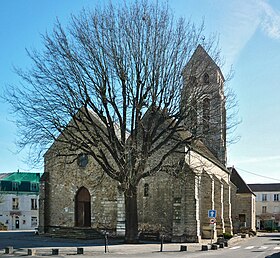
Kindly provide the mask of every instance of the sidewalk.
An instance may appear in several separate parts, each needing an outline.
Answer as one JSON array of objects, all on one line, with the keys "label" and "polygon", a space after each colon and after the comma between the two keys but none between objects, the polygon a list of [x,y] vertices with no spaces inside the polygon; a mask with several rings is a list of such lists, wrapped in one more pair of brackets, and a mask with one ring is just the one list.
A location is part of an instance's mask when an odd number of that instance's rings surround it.
[{"label": "sidewalk", "polygon": [[[159,243],[150,243],[148,244],[128,244],[108,245],[106,252],[112,255],[121,255],[125,256],[139,254],[147,254],[160,252],[160,247],[161,247]],[[65,256],[69,257],[69,255],[75,255],[75,257],[81,257],[77,253],[77,247],[47,247],[43,248],[32,248],[32,250],[35,250],[35,256],[52,256],[52,250],[56,249],[60,250],[58,256]],[[175,243],[177,244],[171,243],[167,243],[163,245],[163,252],[180,252],[181,245],[187,246],[188,252],[193,252],[201,250],[201,244],[189,244],[181,243],[183,244]],[[105,246],[88,246],[82,247],[84,252],[83,256],[91,256],[95,257],[98,255],[105,255]],[[27,255],[27,249],[14,249],[13,256],[20,256]],[[5,250],[1,250],[3,255]]]},{"label": "sidewalk", "polygon": [[[182,245],[187,247],[187,253],[193,252],[202,252],[202,245],[209,245],[209,250],[211,239],[203,240],[202,239],[201,243],[163,243],[163,252],[159,252],[161,247],[160,243],[130,244],[110,244],[108,245],[105,254],[105,246],[103,245],[94,246],[76,247],[73,244],[73,247],[49,247],[35,248],[29,249],[34,251],[33,257],[74,257],[78,258],[87,257],[142,257],[157,257],[160,255],[165,255],[167,258],[172,252],[172,257],[182,257],[187,254],[183,251],[180,251]],[[14,249],[13,254],[5,254],[5,250],[0,250],[0,257],[12,257],[27,256],[28,252],[28,249]],[[235,237],[228,241],[229,246],[235,245],[240,241],[246,241],[247,238]],[[58,249],[58,254],[52,255],[53,249]],[[77,248],[83,248],[78,251],[83,251],[83,254],[77,254]]]}]

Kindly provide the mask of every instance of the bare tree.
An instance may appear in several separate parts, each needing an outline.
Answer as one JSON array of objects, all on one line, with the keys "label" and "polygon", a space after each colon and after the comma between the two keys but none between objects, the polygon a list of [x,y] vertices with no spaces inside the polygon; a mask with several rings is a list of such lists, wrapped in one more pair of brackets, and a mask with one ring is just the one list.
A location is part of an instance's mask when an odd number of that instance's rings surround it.
[{"label": "bare tree", "polygon": [[[102,168],[107,175],[119,182],[125,196],[126,218],[126,240],[131,243],[137,239],[138,230],[137,207],[137,187],[141,179],[155,174],[160,170],[170,155],[189,145],[199,134],[181,133],[185,131],[184,120],[190,116],[191,109],[180,107],[183,85],[183,71],[185,66],[199,43],[211,54],[214,60],[218,61],[219,53],[215,36],[205,40],[203,33],[204,25],[196,26],[189,21],[182,19],[175,20],[167,5],[151,4],[144,0],[119,7],[110,5],[90,11],[84,10],[77,16],[72,16],[70,24],[65,30],[57,20],[51,35],[47,34],[43,36],[44,49],[40,51],[27,51],[33,62],[33,68],[27,71],[17,70],[18,75],[22,78],[23,84],[18,87],[9,87],[5,98],[12,106],[16,114],[16,120],[19,130],[19,146],[23,148],[29,146],[39,159],[54,141],[63,143],[68,148],[91,155]],[[192,89],[187,98],[197,98]],[[56,155],[67,155],[66,151]],[[154,159],[155,155],[161,158]]]}]

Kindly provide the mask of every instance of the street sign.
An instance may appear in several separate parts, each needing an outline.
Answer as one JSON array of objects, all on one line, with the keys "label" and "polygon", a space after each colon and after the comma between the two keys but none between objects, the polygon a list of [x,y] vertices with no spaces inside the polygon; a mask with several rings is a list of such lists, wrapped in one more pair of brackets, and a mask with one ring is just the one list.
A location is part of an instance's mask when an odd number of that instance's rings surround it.
[{"label": "street sign", "polygon": [[216,210],[208,210],[208,217],[211,218],[216,218]]},{"label": "street sign", "polygon": [[215,224],[216,223],[216,219],[215,218],[211,218],[210,220],[210,224]]}]

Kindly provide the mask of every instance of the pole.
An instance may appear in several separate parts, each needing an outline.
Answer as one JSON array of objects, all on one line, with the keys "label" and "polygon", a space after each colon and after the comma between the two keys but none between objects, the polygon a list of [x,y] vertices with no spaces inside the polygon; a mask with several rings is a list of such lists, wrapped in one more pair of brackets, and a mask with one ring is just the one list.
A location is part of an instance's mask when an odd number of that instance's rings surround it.
[{"label": "pole", "polygon": [[160,252],[164,251],[163,250],[163,249],[164,235],[161,235],[161,241]]},{"label": "pole", "polygon": [[211,224],[211,246],[212,244],[212,240],[213,232],[213,228]]},{"label": "pole", "polygon": [[107,245],[108,247],[108,234],[106,231],[105,236],[105,241],[104,245],[105,249],[105,253],[107,253],[108,249]]}]

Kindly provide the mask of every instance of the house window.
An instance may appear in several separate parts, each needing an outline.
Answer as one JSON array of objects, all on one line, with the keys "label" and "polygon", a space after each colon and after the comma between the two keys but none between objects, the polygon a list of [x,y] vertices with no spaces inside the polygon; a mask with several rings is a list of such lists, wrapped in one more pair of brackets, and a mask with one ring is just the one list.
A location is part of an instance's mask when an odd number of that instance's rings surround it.
[{"label": "house window", "polygon": [[244,214],[239,214],[239,218],[240,226],[242,227],[246,227],[246,215]]},{"label": "house window", "polygon": [[267,206],[262,206],[262,213],[267,213]]},{"label": "house window", "polygon": [[144,197],[148,197],[149,195],[149,185],[150,184],[146,183],[144,185]]},{"label": "house window", "polygon": [[37,199],[31,199],[31,210],[37,210]]},{"label": "house window", "polygon": [[18,191],[19,190],[19,186],[18,182],[12,182],[12,191]]},{"label": "house window", "polygon": [[30,186],[30,190],[33,191],[38,191],[39,187],[38,188],[38,183],[31,183]]},{"label": "house window", "polygon": [[274,194],[274,201],[279,201],[279,194]]},{"label": "house window", "polygon": [[19,208],[19,199],[17,198],[12,198],[12,209],[14,210],[18,210]]},{"label": "house window", "polygon": [[262,201],[267,201],[267,194],[262,194]]}]

